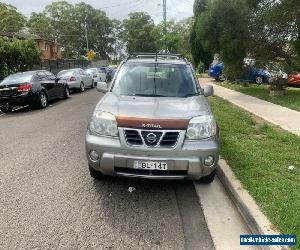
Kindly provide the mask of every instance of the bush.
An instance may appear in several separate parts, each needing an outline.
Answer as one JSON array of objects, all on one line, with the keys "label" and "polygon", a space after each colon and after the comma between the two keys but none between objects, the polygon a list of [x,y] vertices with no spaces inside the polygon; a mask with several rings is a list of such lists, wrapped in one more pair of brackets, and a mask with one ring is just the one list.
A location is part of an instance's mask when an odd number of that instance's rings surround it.
[{"label": "bush", "polygon": [[25,71],[33,67],[34,64],[38,64],[40,62],[39,51],[37,47],[35,42],[31,40],[20,40],[16,39],[0,38],[0,79],[12,73],[20,71]]},{"label": "bush", "polygon": [[197,73],[199,73],[200,74],[205,72],[205,66],[203,62],[201,61],[200,61],[197,67]]}]

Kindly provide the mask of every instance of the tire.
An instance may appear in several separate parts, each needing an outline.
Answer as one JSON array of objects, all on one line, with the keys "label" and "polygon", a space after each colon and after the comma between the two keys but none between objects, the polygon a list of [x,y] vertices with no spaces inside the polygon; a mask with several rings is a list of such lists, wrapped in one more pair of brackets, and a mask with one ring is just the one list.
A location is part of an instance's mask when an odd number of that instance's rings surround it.
[{"label": "tire", "polygon": [[39,94],[37,104],[39,108],[43,109],[47,107],[48,105],[48,98],[45,92],[43,91],[42,90]]},{"label": "tire", "polygon": [[221,82],[228,80],[227,79],[224,73],[221,73],[218,77],[218,79],[217,80]]},{"label": "tire", "polygon": [[216,174],[216,168],[212,173],[206,176],[202,177],[197,181],[200,183],[209,184],[213,182]]},{"label": "tire", "polygon": [[1,107],[0,110],[1,111],[4,113],[8,113],[12,111],[13,107],[11,106],[3,106],[5,107]]},{"label": "tire", "polygon": [[83,82],[81,82],[80,87],[80,92],[84,92],[85,91],[85,87]]},{"label": "tire", "polygon": [[263,82],[263,77],[261,76],[256,76],[255,81],[256,84],[261,85]]},{"label": "tire", "polygon": [[97,180],[99,180],[103,179],[103,176],[101,172],[95,170],[93,167],[89,166],[89,170],[90,174],[91,177]]},{"label": "tire", "polygon": [[64,89],[64,97],[63,95],[64,99],[68,99],[70,95],[70,92],[69,87],[66,86]]}]

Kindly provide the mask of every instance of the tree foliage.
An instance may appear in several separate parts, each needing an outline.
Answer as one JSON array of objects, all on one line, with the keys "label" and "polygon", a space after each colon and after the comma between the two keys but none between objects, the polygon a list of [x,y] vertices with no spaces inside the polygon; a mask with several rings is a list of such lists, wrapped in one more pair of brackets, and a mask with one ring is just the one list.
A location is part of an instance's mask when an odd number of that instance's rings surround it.
[{"label": "tree foliage", "polygon": [[[42,13],[33,13],[28,22],[28,26],[31,32],[39,35],[42,37],[57,41],[65,46],[65,51],[66,57],[78,57],[81,55],[85,55],[88,49],[97,52],[101,58],[107,58],[109,53],[112,51],[112,43],[113,41],[111,37],[112,23],[103,11],[94,8],[90,5],[86,4],[83,2],[73,5],[65,1],[60,1],[58,2],[54,2],[49,5],[47,5]],[[89,48],[87,48],[86,33],[87,29],[87,35]]]},{"label": "tree foliage", "polygon": [[194,61],[197,63],[204,58],[203,51],[213,54],[218,53],[226,66],[227,74],[232,79],[242,72],[243,60],[246,57],[250,57],[255,59],[260,66],[272,61],[280,61],[287,71],[297,68],[299,69],[300,44],[299,43],[300,9],[295,6],[299,5],[298,0],[196,0],[194,4],[194,16],[195,20],[191,35],[191,44]]},{"label": "tree foliage", "polygon": [[192,18],[188,18],[178,21],[172,20],[168,21],[166,26],[167,28],[167,34],[165,38],[164,33],[164,23],[162,22],[155,26],[154,31],[157,46],[160,50],[164,49],[172,53],[179,53],[183,55],[187,58],[191,59],[191,50],[189,40],[191,27],[193,22]]},{"label": "tree foliage", "polygon": [[39,55],[40,51],[38,50],[35,42],[31,40],[22,40],[16,39],[0,38],[0,78],[2,78],[10,73],[20,71],[24,71],[30,68],[35,64],[39,62]]},{"label": "tree foliage", "polygon": [[142,12],[135,12],[129,14],[129,18],[123,21],[123,26],[122,39],[126,42],[127,52],[130,54],[136,52],[156,52],[158,48],[157,46],[156,39],[154,32],[155,27],[154,22],[151,17],[151,16],[146,13]]},{"label": "tree foliage", "polygon": [[0,32],[17,32],[21,30],[24,27],[26,19],[25,18],[21,13],[19,13],[15,7],[11,5],[3,3],[0,2]]}]

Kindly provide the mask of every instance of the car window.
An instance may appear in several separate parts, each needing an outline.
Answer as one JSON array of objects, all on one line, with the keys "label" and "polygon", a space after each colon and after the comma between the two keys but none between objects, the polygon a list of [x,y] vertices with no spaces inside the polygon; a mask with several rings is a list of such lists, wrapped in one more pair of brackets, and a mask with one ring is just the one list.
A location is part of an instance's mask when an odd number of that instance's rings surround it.
[{"label": "car window", "polygon": [[113,92],[119,95],[136,96],[155,96],[178,97],[185,97],[199,94],[195,77],[190,66],[185,64],[159,64],[147,63],[143,64],[139,63],[126,63],[121,68],[116,77],[112,91]]},{"label": "car window", "polygon": [[13,74],[5,78],[0,84],[1,85],[6,85],[22,83],[29,82],[31,81],[34,74],[33,72],[23,72],[25,73],[21,73]]},{"label": "car window", "polygon": [[39,80],[47,80],[47,77],[45,73],[43,72],[38,72],[37,75]]},{"label": "car window", "polygon": [[48,71],[46,71],[44,72],[47,78],[47,79],[51,80],[55,79],[55,75],[52,73]]},{"label": "car window", "polygon": [[70,76],[74,75],[75,71],[69,70],[65,70],[58,73],[58,75],[59,77]]}]

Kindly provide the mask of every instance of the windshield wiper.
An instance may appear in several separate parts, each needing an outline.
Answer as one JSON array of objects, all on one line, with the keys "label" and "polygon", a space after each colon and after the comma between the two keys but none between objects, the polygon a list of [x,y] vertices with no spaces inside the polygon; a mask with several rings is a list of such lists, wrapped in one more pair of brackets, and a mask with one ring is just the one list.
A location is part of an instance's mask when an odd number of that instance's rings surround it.
[{"label": "windshield wiper", "polygon": [[196,96],[197,96],[200,94],[198,93],[192,93],[190,94],[185,95],[183,96],[179,96],[183,98],[189,97]]},{"label": "windshield wiper", "polygon": [[149,97],[169,97],[164,95],[149,94],[133,94],[129,96],[134,96]]}]

